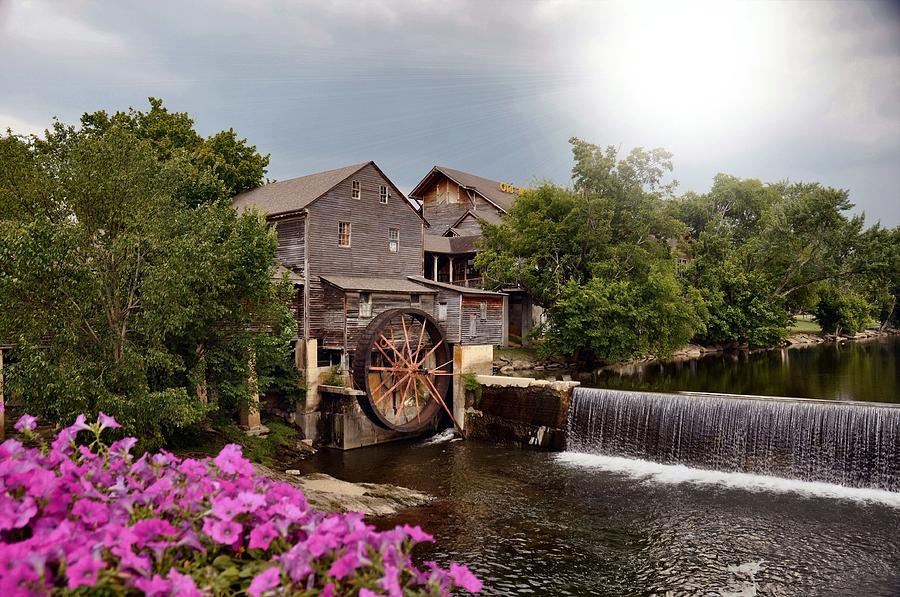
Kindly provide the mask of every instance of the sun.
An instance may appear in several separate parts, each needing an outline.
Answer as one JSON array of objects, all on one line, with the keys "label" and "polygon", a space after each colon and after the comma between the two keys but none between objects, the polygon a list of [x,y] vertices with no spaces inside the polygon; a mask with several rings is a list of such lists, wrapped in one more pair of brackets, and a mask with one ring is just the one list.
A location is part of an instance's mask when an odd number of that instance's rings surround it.
[{"label": "sun", "polygon": [[701,2],[636,2],[619,5],[618,23],[611,35],[591,42],[592,84],[598,93],[612,90],[619,102],[618,108],[646,125],[673,130],[692,130],[729,125],[763,107],[772,89],[767,87],[766,74],[778,62],[772,34],[775,16],[763,3]]}]

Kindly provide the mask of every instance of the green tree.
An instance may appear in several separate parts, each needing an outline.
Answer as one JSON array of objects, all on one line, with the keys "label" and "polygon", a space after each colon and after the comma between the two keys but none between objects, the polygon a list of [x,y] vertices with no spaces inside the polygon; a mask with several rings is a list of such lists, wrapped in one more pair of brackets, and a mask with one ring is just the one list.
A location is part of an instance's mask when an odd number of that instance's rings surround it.
[{"label": "green tree", "polygon": [[[132,120],[112,119],[101,127],[87,126],[79,130],[57,123],[46,138],[0,137],[0,322],[0,339],[16,344],[6,378],[8,389],[28,402],[30,411],[58,420],[70,420],[76,413],[103,410],[114,415],[149,446],[160,445],[171,434],[202,419],[212,407],[199,399],[198,387],[220,396],[219,407],[232,409],[249,397],[250,355],[263,365],[284,359],[292,332],[285,285],[271,283],[276,240],[257,215],[238,215],[222,197],[224,185],[213,168],[199,167],[170,140],[191,138],[187,126],[155,126],[164,119],[133,113]],[[218,189],[217,194],[198,201],[192,189]],[[263,391],[269,380],[260,376]],[[100,119],[87,114],[86,123]]]},{"label": "green tree", "polygon": [[603,148],[572,138],[574,190],[544,183],[526,192],[516,202],[500,226],[484,225],[483,249],[475,260],[487,283],[498,287],[514,283],[528,290],[539,304],[545,306],[548,316],[543,350],[558,354],[575,355],[585,360],[614,360],[647,354],[663,356],[702,328],[702,304],[698,295],[682,285],[676,274],[669,239],[685,235],[688,229],[671,215],[664,199],[670,196],[674,184],[663,184],[663,178],[671,169],[671,155],[664,151],[636,149],[620,160],[616,147]]},{"label": "green tree", "polygon": [[864,329],[870,314],[871,306],[864,297],[849,289],[838,287],[834,285],[827,285],[819,293],[819,298],[814,313],[817,321],[825,332],[838,334],[842,332],[855,333]]}]

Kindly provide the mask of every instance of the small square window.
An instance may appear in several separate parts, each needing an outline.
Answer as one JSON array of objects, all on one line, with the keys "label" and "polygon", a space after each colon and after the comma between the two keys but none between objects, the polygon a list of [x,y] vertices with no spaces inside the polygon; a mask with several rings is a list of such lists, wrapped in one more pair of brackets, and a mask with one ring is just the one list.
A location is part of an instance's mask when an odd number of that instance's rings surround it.
[{"label": "small square window", "polygon": [[351,197],[354,199],[361,199],[361,188],[360,181],[354,179],[351,183]]},{"label": "small square window", "polygon": [[351,224],[348,222],[339,222],[339,246],[346,247],[351,247]]},{"label": "small square window", "polygon": [[399,252],[399,229],[395,228],[389,228],[389,252]]},{"label": "small square window", "polygon": [[439,322],[443,322],[447,320],[447,302],[440,302],[438,305],[437,315],[437,319]]},{"label": "small square window", "polygon": [[410,302],[411,306],[415,306],[417,307],[421,306],[421,295],[419,294],[411,294],[410,297]]},{"label": "small square window", "polygon": [[388,188],[387,186],[382,185],[379,192],[380,204],[387,204],[389,195]]}]

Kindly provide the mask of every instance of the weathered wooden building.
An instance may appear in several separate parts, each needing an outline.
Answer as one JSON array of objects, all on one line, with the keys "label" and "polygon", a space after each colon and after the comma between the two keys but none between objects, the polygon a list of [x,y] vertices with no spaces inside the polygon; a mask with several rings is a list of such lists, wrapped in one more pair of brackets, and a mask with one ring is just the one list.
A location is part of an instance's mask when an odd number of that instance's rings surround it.
[{"label": "weathered wooden building", "polygon": [[[342,362],[349,369],[348,360],[363,331],[379,314],[392,309],[410,308],[419,309],[434,317],[438,316],[437,289],[412,280],[423,276],[426,222],[420,210],[403,194],[373,161],[265,185],[237,196],[233,202],[237,209],[257,208],[277,228],[278,259],[298,288],[294,307],[299,326],[298,337],[304,339],[316,338],[323,361]],[[474,333],[454,335],[446,341],[475,343],[488,337],[495,344],[503,344],[503,336],[496,333],[486,334],[487,320],[476,318]],[[496,320],[493,329],[502,329],[502,294],[492,293],[487,319]]]},{"label": "weathered wooden building", "polygon": [[[424,276],[429,280],[471,287],[481,287],[484,282],[474,268],[474,260],[482,234],[482,223],[498,224],[514,203],[522,189],[513,185],[441,166],[434,166],[409,194],[421,204],[427,225],[424,240],[425,261]],[[519,288],[511,287],[502,289],[507,296],[506,317],[506,333],[508,337],[523,339],[540,318],[540,308],[535,307],[529,294]]]}]

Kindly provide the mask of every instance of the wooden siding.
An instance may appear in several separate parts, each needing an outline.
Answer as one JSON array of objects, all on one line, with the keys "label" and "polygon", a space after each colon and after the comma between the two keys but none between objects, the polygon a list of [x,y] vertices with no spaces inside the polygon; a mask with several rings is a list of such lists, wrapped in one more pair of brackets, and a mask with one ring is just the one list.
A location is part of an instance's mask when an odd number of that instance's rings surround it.
[{"label": "wooden siding", "polygon": [[[494,296],[463,295],[461,303],[461,344],[482,344],[501,345],[503,341],[504,316],[503,303],[503,298]],[[487,316],[485,320],[481,319],[481,302],[487,303]]]},{"label": "wooden siding", "polygon": [[424,215],[431,225],[430,233],[440,235],[451,225],[468,211],[484,211],[488,210],[499,212],[498,208],[476,193],[472,192],[460,187],[456,183],[440,174],[436,180],[422,195],[424,210]]},{"label": "wooden siding", "polygon": [[[424,223],[404,198],[396,194],[391,183],[372,165],[368,165],[324,195],[309,206],[308,226],[309,260],[311,283],[320,275],[384,277],[403,277],[422,274],[423,268],[423,243]],[[338,243],[339,222],[349,222],[352,228],[351,247],[341,247]],[[389,228],[399,228],[400,247],[398,252],[389,252]],[[383,184],[392,190],[387,205],[379,203],[379,188]],[[351,185],[354,180],[361,182],[361,199],[351,199]]]},{"label": "wooden siding", "polygon": [[275,225],[278,239],[277,258],[283,265],[302,275],[304,271],[306,233],[305,228],[305,217],[277,221]]},{"label": "wooden siding", "polygon": [[481,225],[477,218],[471,215],[467,215],[454,229],[460,236],[482,236],[482,230]]},{"label": "wooden siding", "polygon": [[444,289],[439,289],[435,302],[433,314],[436,319],[438,314],[438,303],[443,302],[447,302],[447,317],[446,321],[438,321],[439,325],[444,332],[448,343],[455,344],[460,343],[460,315],[461,295],[457,292]]}]

